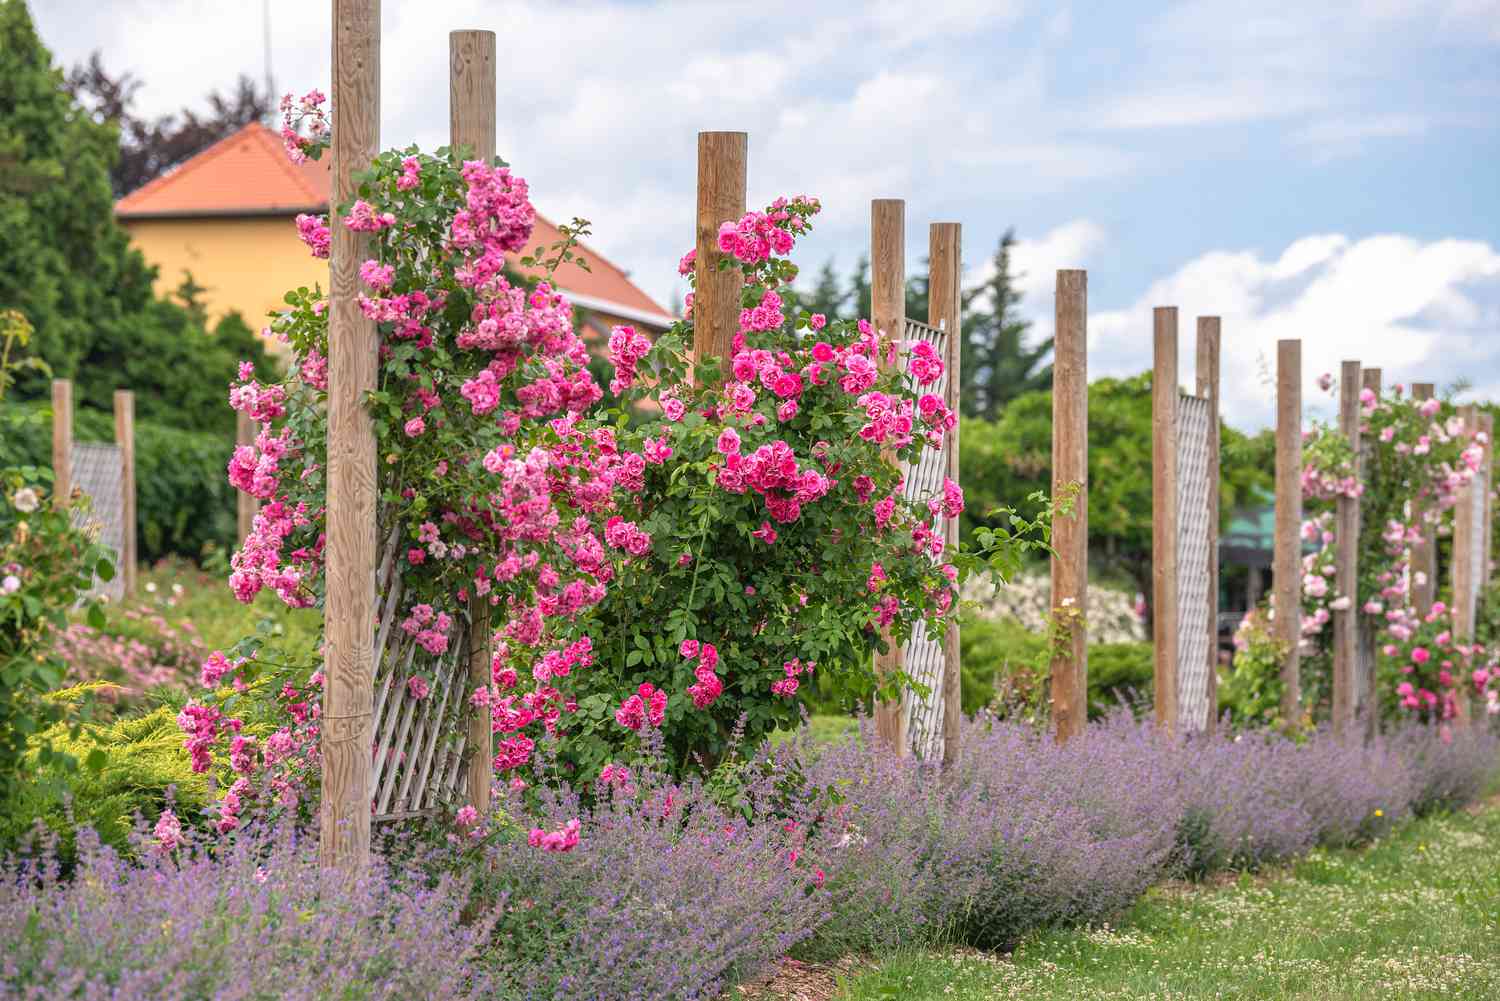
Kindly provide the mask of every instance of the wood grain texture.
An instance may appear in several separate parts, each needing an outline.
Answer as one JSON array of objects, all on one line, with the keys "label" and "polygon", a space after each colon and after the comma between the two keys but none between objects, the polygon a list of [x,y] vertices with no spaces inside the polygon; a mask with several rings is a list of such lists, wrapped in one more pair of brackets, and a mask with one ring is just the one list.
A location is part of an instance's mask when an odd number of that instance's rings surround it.
[{"label": "wood grain texture", "polygon": [[51,382],[52,428],[53,501],[55,506],[64,506],[69,502],[72,489],[73,415],[72,384],[70,380],[58,379]]},{"label": "wood grain texture", "polygon": [[[1383,617],[1369,614],[1363,611],[1362,603],[1356,597],[1353,602],[1357,620],[1357,646],[1355,711],[1367,739],[1373,739],[1379,730],[1379,713],[1376,698],[1376,633],[1383,623]],[[1378,368],[1364,368],[1361,375],[1362,389],[1372,391],[1378,401],[1382,390],[1382,370]],[[1373,441],[1366,437],[1362,440],[1362,466],[1367,483],[1375,474],[1371,458]]]},{"label": "wood grain texture", "polygon": [[1300,660],[1301,579],[1302,465],[1302,381],[1300,340],[1282,339],[1277,345],[1277,416],[1275,444],[1275,507],[1273,545],[1274,632],[1285,652],[1281,668],[1282,692],[1281,717],[1288,727],[1295,726],[1301,715]]},{"label": "wood grain texture", "polygon": [[121,459],[121,513],[122,545],[119,571],[123,585],[124,598],[132,597],[136,594],[138,573],[137,538],[137,504],[135,458],[135,433],[134,424],[135,406],[133,392],[126,390],[116,390],[113,395],[115,436]]},{"label": "wood grain texture", "polygon": [[1153,460],[1152,464],[1153,528],[1152,573],[1153,593],[1154,695],[1156,724],[1169,735],[1176,732],[1178,701],[1178,604],[1177,581],[1178,496],[1177,426],[1178,396],[1178,312],[1176,307],[1159,307],[1153,310],[1154,359],[1152,393]]},{"label": "wood grain texture", "polygon": [[[888,368],[892,360],[885,346],[904,335],[905,245],[905,203],[898,199],[875,199],[871,206],[871,320],[881,339],[880,365]],[[878,703],[875,713],[877,733],[899,757],[910,752],[907,719],[901,701]],[[882,633],[887,650],[884,654],[877,653],[875,667],[878,677],[888,678],[900,670],[901,650],[888,631]],[[895,463],[894,453],[886,458]]]},{"label": "wood grain texture", "polygon": [[[961,350],[962,346],[961,303],[962,241],[960,223],[932,223],[929,230],[929,309],[927,322],[946,331],[947,407],[958,412],[961,381]],[[955,622],[948,627],[944,641],[944,667],[941,693],[943,708],[943,764],[945,768],[954,768],[960,760],[960,734],[962,718],[960,647],[959,625]],[[960,483],[959,458],[959,431],[956,427],[946,440],[947,478]],[[959,518],[949,518],[945,526],[945,542],[955,548],[959,541]]]},{"label": "wood grain texture", "polygon": [[[1411,589],[1414,607],[1419,615],[1424,617],[1430,612],[1436,593],[1436,565],[1435,526],[1427,521],[1430,508],[1420,497],[1412,502],[1412,521],[1421,529],[1421,539],[1411,546],[1410,566],[1412,577]],[[1435,394],[1435,386],[1431,383],[1414,383],[1412,387],[1413,399],[1419,401],[1431,400]]]},{"label": "wood grain texture", "polygon": [[[1067,517],[1054,512],[1052,524],[1054,554],[1051,559],[1051,608],[1087,609],[1088,567],[1088,393],[1087,352],[1087,272],[1083,270],[1058,270],[1055,279],[1055,329],[1053,382],[1052,473],[1051,491],[1054,500],[1076,485],[1072,511]],[[1066,653],[1056,649],[1049,666],[1051,699],[1055,739],[1061,744],[1083,732],[1087,719],[1087,624],[1076,619],[1070,621]]]},{"label": "wood grain texture", "polygon": [[1492,579],[1493,551],[1494,487],[1494,421],[1491,413],[1481,413],[1478,418],[1480,430],[1485,436],[1486,443],[1481,473],[1483,488],[1480,495],[1485,508],[1485,514],[1481,519],[1484,531],[1484,538],[1480,550],[1483,555],[1483,564],[1476,569],[1480,576],[1480,590],[1489,586]]},{"label": "wood grain texture", "polygon": [[[497,126],[496,35],[493,31],[463,30],[450,32],[450,144],[487,163],[495,159]],[[472,706],[465,697],[467,719],[465,745],[467,759],[466,800],[484,817],[488,816],[493,772],[493,733],[488,706]],[[490,607],[486,599],[476,596],[469,603],[467,682],[464,694],[491,685],[491,650]]]},{"label": "wood grain texture", "polygon": [[[1459,490],[1457,502],[1453,510],[1453,524],[1451,558],[1452,607],[1454,642],[1461,646],[1473,641],[1476,611],[1474,590],[1479,572],[1473,557],[1475,506],[1484,502],[1481,497],[1482,481],[1477,477]],[[1470,718],[1470,700],[1467,696],[1468,686],[1461,684],[1456,699],[1457,714],[1454,721],[1458,726],[1466,726]],[[1459,408],[1459,416],[1467,432],[1478,426],[1478,414],[1474,405],[1467,404]]]},{"label": "wood grain texture", "polygon": [[370,239],[345,227],[336,208],[355,197],[354,172],[367,168],[379,150],[380,0],[333,0],[332,103],[335,110],[332,138],[332,193],[329,316],[328,469],[325,629],[326,661],[321,743],[323,782],[320,810],[320,859],[325,867],[360,869],[368,862],[371,820],[371,746],[374,668],[377,495],[376,438],[364,398],[376,385],[378,338],[376,325],[360,313],[358,265],[370,255]]},{"label": "wood grain texture", "polygon": [[[259,502],[257,498],[244,491],[236,491],[237,499],[237,528],[238,538],[241,542],[252,532],[255,515],[258,513]],[[254,422],[247,413],[239,412],[237,416],[237,424],[236,441],[237,445],[252,445],[256,435]]]},{"label": "wood grain texture", "polygon": [[1207,448],[1207,480],[1209,487],[1205,500],[1208,506],[1208,619],[1204,626],[1208,632],[1207,700],[1208,706],[1206,732],[1213,733],[1218,723],[1218,669],[1219,547],[1220,511],[1220,370],[1221,318],[1216,316],[1198,317],[1195,363],[1196,373],[1196,396],[1209,401],[1210,412]]},{"label": "wood grain texture", "polygon": [[[1358,619],[1357,594],[1360,517],[1359,499],[1341,496],[1336,503],[1336,595],[1351,597],[1350,607],[1332,613],[1333,644],[1332,705],[1332,723],[1335,734],[1350,733],[1354,720],[1358,664]],[[1356,476],[1360,476],[1360,428],[1361,422],[1360,391],[1362,387],[1361,367],[1359,361],[1344,361],[1341,366],[1339,426],[1355,456]]]},{"label": "wood grain texture", "polygon": [[736,266],[720,272],[717,264],[724,255],[719,251],[717,242],[720,225],[727,221],[738,221],[746,210],[748,138],[744,132],[699,132],[698,138],[697,212],[696,229],[696,281],[692,313],[695,361],[717,356],[727,365],[741,307],[742,275]]}]

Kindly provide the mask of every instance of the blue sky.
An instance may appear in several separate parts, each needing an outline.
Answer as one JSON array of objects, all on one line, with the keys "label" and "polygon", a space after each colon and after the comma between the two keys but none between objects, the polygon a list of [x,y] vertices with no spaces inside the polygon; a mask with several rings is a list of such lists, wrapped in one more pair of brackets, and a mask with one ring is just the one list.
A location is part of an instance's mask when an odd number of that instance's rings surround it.
[{"label": "blue sky", "polygon": [[[1224,315],[1226,413],[1235,424],[1254,428],[1271,416],[1260,368],[1278,337],[1302,337],[1308,382],[1346,357],[1383,367],[1390,380],[1470,381],[1474,394],[1500,398],[1500,27],[1500,0],[1137,4],[991,2],[579,3],[384,0],[383,142],[441,145],[446,129],[446,32],[487,27],[500,33],[500,145],[548,216],[593,219],[597,246],[665,304],[679,288],[674,262],[692,241],[695,132],[705,128],[749,131],[751,202],[800,191],[822,197],[826,213],[798,260],[810,272],[831,255],[847,267],[866,243],[870,198],[905,197],[912,268],[919,267],[929,221],[962,221],[966,269],[978,276],[1005,227],[1017,227],[1028,315],[1050,327],[1052,272],[1060,266],[1089,269],[1091,374],[1128,374],[1150,367],[1150,306],[1182,307],[1184,381],[1191,379],[1193,315]],[[142,107],[166,112],[263,67],[261,6],[178,0],[32,0],[43,36],[64,64],[102,48],[106,64],[143,77]],[[328,4],[271,0],[272,64],[279,91],[328,86]]]}]

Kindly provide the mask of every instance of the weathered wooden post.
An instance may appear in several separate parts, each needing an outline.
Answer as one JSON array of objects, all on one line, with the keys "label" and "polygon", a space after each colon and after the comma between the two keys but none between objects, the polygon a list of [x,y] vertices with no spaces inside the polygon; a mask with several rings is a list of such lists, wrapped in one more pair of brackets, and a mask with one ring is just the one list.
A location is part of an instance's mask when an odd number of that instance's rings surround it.
[{"label": "weathered wooden post", "polygon": [[[237,525],[238,537],[241,542],[253,531],[254,521],[259,505],[258,499],[246,491],[237,491]],[[237,416],[236,442],[238,446],[250,445],[254,443],[256,435],[254,422],[248,414],[238,411]]]},{"label": "weathered wooden post", "polygon": [[1059,645],[1053,647],[1050,667],[1052,707],[1056,739],[1060,744],[1083,731],[1087,720],[1087,627],[1081,616],[1087,606],[1088,558],[1087,538],[1088,510],[1087,272],[1083,270],[1058,270],[1056,275],[1053,383],[1052,494],[1055,500],[1076,485],[1072,513],[1066,516],[1054,513],[1052,525],[1051,606],[1055,615],[1063,607],[1075,609],[1078,614],[1065,616],[1069,637],[1065,652]]},{"label": "weathered wooden post", "polygon": [[1207,582],[1208,620],[1204,627],[1208,631],[1207,696],[1208,711],[1205,727],[1207,733],[1215,732],[1218,714],[1217,690],[1218,648],[1220,483],[1220,356],[1221,317],[1204,316],[1197,319],[1196,367],[1196,396],[1208,401],[1209,417],[1207,452],[1207,479],[1208,577]]},{"label": "weathered wooden post", "polygon": [[[1489,445],[1485,445],[1486,456],[1471,481],[1460,489],[1454,512],[1452,543],[1452,610],[1454,643],[1464,647],[1473,641],[1483,558],[1481,551],[1486,533],[1482,521],[1487,515],[1485,466],[1488,462]],[[1468,671],[1461,671],[1456,690],[1456,723],[1461,726],[1468,725],[1470,714]],[[1468,403],[1458,409],[1466,434],[1482,429],[1476,406]]]},{"label": "weathered wooden post", "polygon": [[[1419,615],[1425,617],[1430,611],[1436,595],[1436,547],[1434,543],[1434,525],[1427,520],[1434,510],[1425,498],[1417,498],[1412,501],[1411,521],[1420,529],[1421,539],[1412,545],[1410,559],[1411,590],[1414,608]],[[1431,383],[1414,383],[1412,387],[1413,400],[1424,401],[1433,398],[1435,386]]]},{"label": "weathered wooden post", "polygon": [[[1359,596],[1356,592],[1351,597],[1352,609],[1357,616],[1358,647],[1357,652],[1356,710],[1363,723],[1363,728],[1367,739],[1373,739],[1378,732],[1379,724],[1378,704],[1376,700],[1376,636],[1378,625],[1375,617],[1364,612]],[[1382,371],[1379,367],[1362,369],[1362,389],[1370,391],[1378,404],[1382,390]],[[1373,456],[1374,442],[1367,437],[1362,437],[1361,458],[1361,470],[1367,480],[1376,474]]]},{"label": "weathered wooden post", "polygon": [[137,585],[137,506],[135,468],[134,395],[130,390],[115,390],[113,397],[115,436],[121,463],[120,488],[121,546],[118,571],[122,583],[123,597],[127,598],[135,596]]},{"label": "weathered wooden post", "polygon": [[[957,223],[933,223],[929,230],[929,325],[946,331],[947,405],[956,414],[959,409],[961,378],[962,319],[961,314],[961,226]],[[960,755],[960,734],[962,718],[960,646],[959,625],[955,622],[949,626],[944,639],[944,664],[941,695],[943,710],[942,746],[944,767],[951,768],[958,764]],[[956,482],[960,482],[959,431],[956,427],[946,440],[946,476]],[[954,547],[958,546],[960,518],[948,518],[945,523],[946,543]]]},{"label": "weathered wooden post", "polygon": [[[496,154],[496,34],[492,31],[462,30],[450,32],[450,142],[453,147],[468,150],[473,157],[492,164]],[[488,816],[493,772],[493,731],[489,707],[469,705],[466,711],[468,716],[464,753],[468,758],[466,774],[466,800],[483,817]],[[490,605],[485,597],[474,593],[469,600],[468,659],[468,691],[488,687],[492,680]]]},{"label": "weathered wooden post", "polygon": [[354,173],[368,167],[379,151],[380,0],[333,0],[332,104],[336,111],[332,134],[331,253],[330,258],[327,531],[325,623],[326,659],[321,745],[323,781],[320,811],[320,860],[325,867],[360,869],[368,861],[371,821],[371,764],[375,626],[374,607],[377,519],[376,435],[363,398],[376,387],[378,339],[375,322],[363,316],[358,305],[360,263],[369,256],[370,239],[343,226],[337,207],[355,197]]},{"label": "weathered wooden post", "polygon": [[1178,457],[1177,440],[1178,382],[1177,307],[1158,307],[1153,311],[1154,361],[1152,388],[1152,446],[1153,545],[1152,550],[1154,681],[1155,719],[1158,726],[1169,734],[1176,734],[1178,707],[1178,596],[1177,577],[1178,515]]},{"label": "weathered wooden post", "polygon": [[[903,338],[905,326],[905,286],[904,201],[899,199],[874,199],[871,205],[871,321],[880,339],[880,365],[885,368],[891,360],[887,345]],[[877,733],[900,757],[910,752],[907,716],[899,699],[895,702],[882,702],[876,708]],[[883,635],[888,651],[876,657],[876,675],[883,680],[900,669],[901,652],[887,630]]]},{"label": "weathered wooden post", "polygon": [[52,416],[52,457],[54,505],[59,507],[68,505],[72,488],[73,417],[72,384],[70,380],[58,379],[51,382]]},{"label": "weathered wooden post", "polygon": [[723,256],[718,247],[719,226],[726,221],[738,222],[746,210],[747,164],[748,137],[744,132],[700,132],[698,136],[696,251],[696,278],[692,312],[695,361],[717,356],[727,365],[741,307],[742,276],[736,267],[719,272],[718,263]]},{"label": "weathered wooden post", "polygon": [[1281,668],[1282,685],[1281,716],[1286,726],[1295,727],[1301,715],[1300,673],[1301,611],[1302,431],[1302,385],[1300,340],[1284,339],[1277,342],[1277,416],[1276,433],[1274,551],[1273,556],[1274,632],[1285,653]]},{"label": "weathered wooden post", "polygon": [[[1340,495],[1336,503],[1336,595],[1349,600],[1346,608],[1334,610],[1332,616],[1333,638],[1332,721],[1335,734],[1342,735],[1350,731],[1354,717],[1358,664],[1358,549],[1360,529],[1360,498]],[[1359,361],[1344,361],[1341,366],[1339,427],[1350,446],[1356,479],[1362,478],[1360,426],[1362,421],[1361,406],[1361,367]]]}]

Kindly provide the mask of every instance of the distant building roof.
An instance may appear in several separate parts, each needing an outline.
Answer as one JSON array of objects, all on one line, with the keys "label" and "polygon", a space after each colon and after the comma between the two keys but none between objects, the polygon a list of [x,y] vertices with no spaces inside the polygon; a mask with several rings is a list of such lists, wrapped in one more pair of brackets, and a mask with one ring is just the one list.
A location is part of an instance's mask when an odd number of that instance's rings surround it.
[{"label": "distant building roof", "polygon": [[[276,216],[328,211],[331,183],[329,158],[298,165],[287,160],[280,137],[260,123],[251,123],[116,202],[116,215],[123,221],[171,218],[216,218],[264,215]],[[672,324],[674,317],[629,280],[627,273],[584,244],[577,249],[590,267],[587,271],[572,263],[561,265],[554,277],[555,284],[577,307],[660,328]],[[528,249],[550,245],[561,238],[555,225],[538,214]]]}]

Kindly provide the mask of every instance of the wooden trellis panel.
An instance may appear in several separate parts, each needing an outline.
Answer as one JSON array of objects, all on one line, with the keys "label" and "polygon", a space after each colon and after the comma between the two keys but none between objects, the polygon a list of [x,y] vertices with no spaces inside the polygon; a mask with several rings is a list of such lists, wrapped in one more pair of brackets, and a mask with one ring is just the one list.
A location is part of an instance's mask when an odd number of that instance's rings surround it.
[{"label": "wooden trellis panel", "polygon": [[1212,633],[1209,625],[1216,602],[1210,602],[1210,557],[1215,534],[1210,523],[1210,492],[1217,492],[1217,484],[1210,481],[1209,431],[1213,418],[1210,400],[1182,394],[1177,405],[1177,610],[1178,723],[1183,731],[1207,729],[1212,712],[1209,702],[1209,670]]},{"label": "wooden trellis panel", "polygon": [[[924,628],[919,627],[904,645],[901,652],[904,671],[929,690],[926,696],[911,695],[902,705],[912,749],[918,756],[933,760],[941,754],[945,708],[942,693],[946,659],[944,639],[931,639]],[[916,465],[904,464],[905,481],[902,494],[906,500],[916,502],[940,493],[944,479],[949,473],[949,439],[941,450],[924,448]],[[903,339],[906,343],[922,341],[931,345],[942,359],[948,356],[948,333],[944,330],[906,318]],[[927,390],[947,400],[949,396],[949,369],[945,366],[943,376]],[[940,512],[932,522],[935,533],[946,537],[947,520]]]}]

